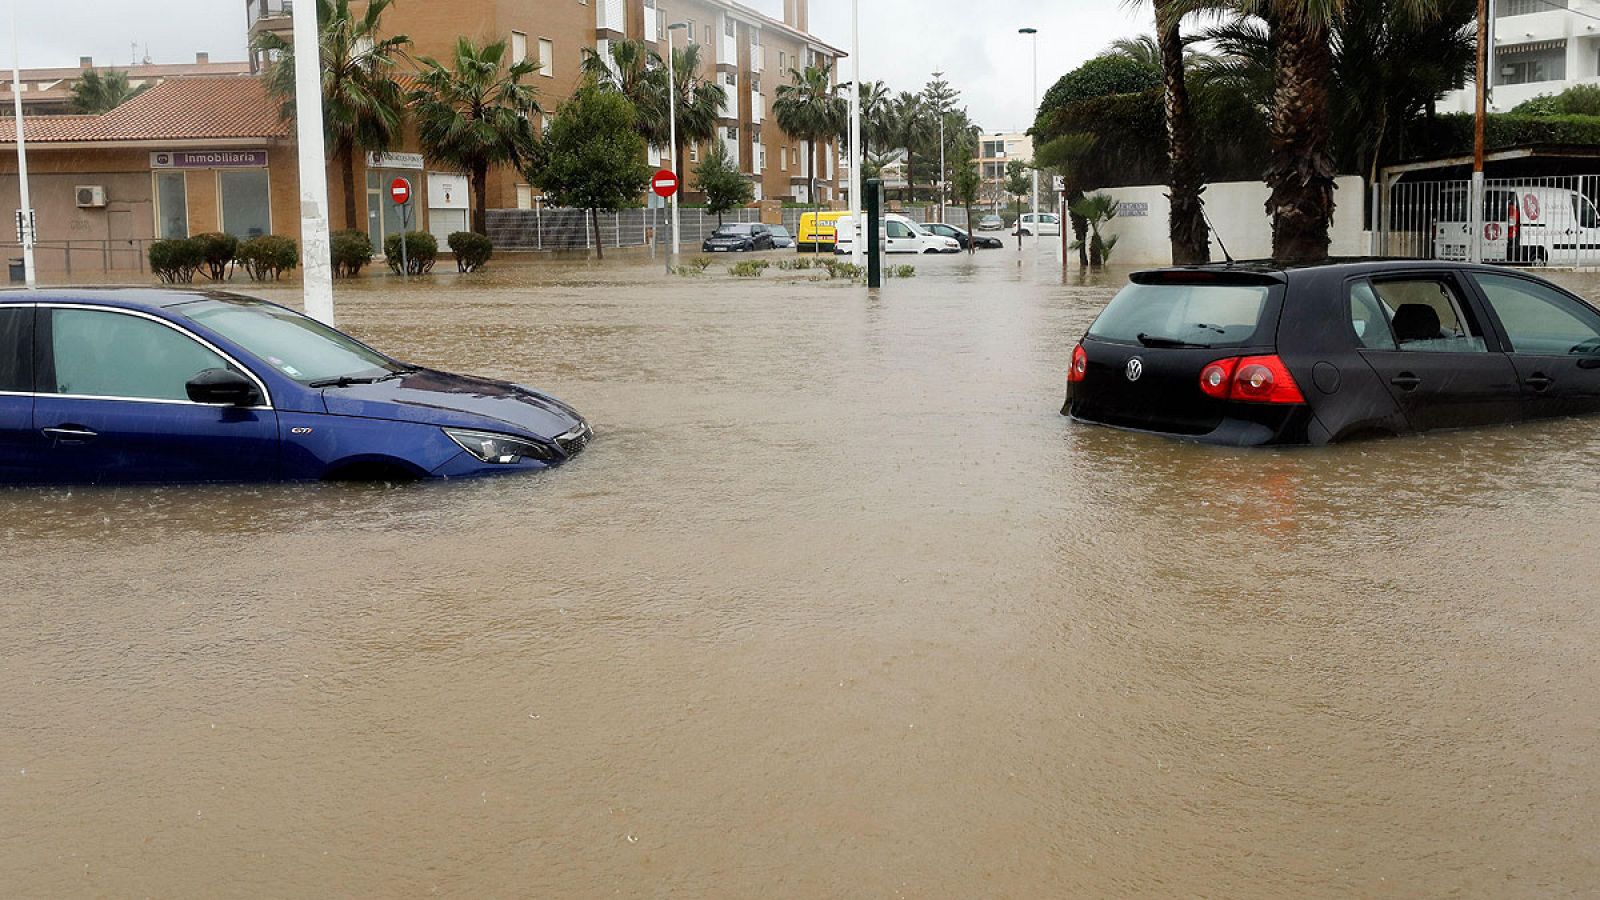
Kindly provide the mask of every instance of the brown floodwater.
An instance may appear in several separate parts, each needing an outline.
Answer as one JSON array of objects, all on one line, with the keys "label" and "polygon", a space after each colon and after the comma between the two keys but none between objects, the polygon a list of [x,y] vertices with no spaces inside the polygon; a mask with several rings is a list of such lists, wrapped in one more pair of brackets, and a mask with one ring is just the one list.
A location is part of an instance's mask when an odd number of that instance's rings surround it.
[{"label": "brown floodwater", "polygon": [[1580,420],[1310,450],[1238,452],[1072,425],[1058,415],[1069,348],[1122,276],[1081,277],[1009,251],[917,262],[919,273],[876,294],[772,270],[759,280],[663,277],[649,258],[509,264],[478,276],[366,281],[339,291],[340,325],[410,361],[547,387],[592,418],[600,437],[572,466],[531,478],[395,487],[341,485],[0,491],[0,893],[9,896],[1102,896],[1569,895],[1600,890],[1600,420]]}]

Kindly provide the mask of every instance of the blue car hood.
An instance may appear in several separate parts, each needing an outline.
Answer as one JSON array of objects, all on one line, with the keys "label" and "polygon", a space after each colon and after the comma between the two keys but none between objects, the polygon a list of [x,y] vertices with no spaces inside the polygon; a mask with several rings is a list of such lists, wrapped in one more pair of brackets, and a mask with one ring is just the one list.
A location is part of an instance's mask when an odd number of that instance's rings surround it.
[{"label": "blue car hood", "polygon": [[548,440],[571,430],[583,420],[578,413],[558,400],[530,389],[498,381],[424,369],[396,378],[375,383],[324,389],[324,400],[329,414],[447,426],[484,429],[527,434]]}]

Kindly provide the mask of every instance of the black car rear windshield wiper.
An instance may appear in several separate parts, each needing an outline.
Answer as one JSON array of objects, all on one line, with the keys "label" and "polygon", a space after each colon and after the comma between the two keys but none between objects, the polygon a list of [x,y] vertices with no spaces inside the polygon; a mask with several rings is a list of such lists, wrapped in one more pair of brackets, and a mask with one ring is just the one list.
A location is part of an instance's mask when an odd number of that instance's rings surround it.
[{"label": "black car rear windshield wiper", "polygon": [[1208,344],[1194,343],[1177,339],[1154,336],[1144,333],[1140,333],[1135,337],[1143,346],[1153,348],[1175,348],[1208,349],[1212,347]]}]

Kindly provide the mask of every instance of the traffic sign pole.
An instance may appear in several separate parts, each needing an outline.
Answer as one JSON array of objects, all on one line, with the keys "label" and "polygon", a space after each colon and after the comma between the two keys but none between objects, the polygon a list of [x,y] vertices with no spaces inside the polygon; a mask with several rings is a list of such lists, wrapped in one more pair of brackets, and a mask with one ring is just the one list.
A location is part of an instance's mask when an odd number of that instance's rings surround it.
[{"label": "traffic sign pole", "polygon": [[391,183],[391,197],[398,207],[401,215],[402,228],[400,244],[402,260],[401,274],[403,279],[408,279],[409,275],[408,245],[409,219],[409,202],[411,198],[411,186],[408,179],[397,177]]},{"label": "traffic sign pole", "polygon": [[672,258],[676,258],[681,251],[678,221],[678,212],[677,195],[679,191],[679,185],[676,173],[669,169],[663,168],[654,174],[651,181],[652,189],[656,195],[664,199],[670,199],[673,219]]}]

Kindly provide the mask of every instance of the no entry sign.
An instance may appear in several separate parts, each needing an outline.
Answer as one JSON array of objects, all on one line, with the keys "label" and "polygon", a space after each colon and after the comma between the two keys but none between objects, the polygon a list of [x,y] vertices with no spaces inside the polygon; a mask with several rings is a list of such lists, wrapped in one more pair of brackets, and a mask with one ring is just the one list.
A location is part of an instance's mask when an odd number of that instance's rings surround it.
[{"label": "no entry sign", "polygon": [[390,188],[392,197],[395,203],[401,205],[405,205],[410,201],[412,188],[410,182],[406,179],[397,177],[392,182]]},{"label": "no entry sign", "polygon": [[652,179],[652,186],[655,193],[662,198],[668,198],[672,196],[678,191],[679,185],[677,176],[671,170],[663,169],[656,172]]}]

